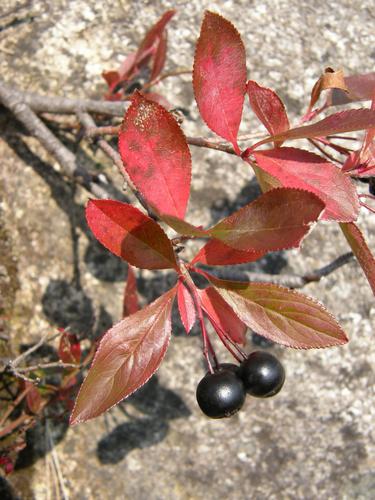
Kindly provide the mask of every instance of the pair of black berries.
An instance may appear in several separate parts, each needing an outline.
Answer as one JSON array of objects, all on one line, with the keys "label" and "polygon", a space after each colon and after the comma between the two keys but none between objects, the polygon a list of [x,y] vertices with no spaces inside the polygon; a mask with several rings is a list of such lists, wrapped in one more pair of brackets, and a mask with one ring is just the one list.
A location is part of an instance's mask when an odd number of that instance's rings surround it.
[{"label": "pair of black berries", "polygon": [[273,396],[279,392],[284,384],[285,376],[285,372],[283,366],[277,358],[269,353],[261,351],[257,351],[250,354],[239,366],[229,363],[225,363],[218,366],[214,373],[207,373],[203,379],[199,382],[196,393],[197,401],[203,413],[211,418],[219,418],[230,417],[239,411],[243,405],[246,397],[246,393],[252,396],[264,398]]}]

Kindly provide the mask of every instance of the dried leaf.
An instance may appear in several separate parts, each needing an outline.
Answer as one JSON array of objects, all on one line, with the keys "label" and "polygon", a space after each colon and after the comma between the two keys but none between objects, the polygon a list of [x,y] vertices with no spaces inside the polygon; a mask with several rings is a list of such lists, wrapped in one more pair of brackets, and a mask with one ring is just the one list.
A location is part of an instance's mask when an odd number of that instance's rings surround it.
[{"label": "dried leaf", "polygon": [[311,229],[311,224],[318,219],[324,208],[324,203],[313,193],[299,189],[285,188],[278,188],[267,192],[251,203],[224,219],[209,230],[211,236],[217,238],[227,245],[237,250],[257,252],[266,252],[299,246],[303,238]]},{"label": "dried leaf", "polygon": [[313,107],[318,100],[322,91],[330,89],[339,89],[348,94],[349,91],[345,82],[344,74],[342,69],[336,71],[331,68],[326,68],[324,72],[317,81],[312,89],[309,107],[307,114],[311,111]]},{"label": "dried leaf", "polygon": [[280,148],[254,153],[258,166],[264,171],[272,175],[285,187],[305,189],[314,193],[324,202],[326,206],[321,218],[341,221],[355,221],[359,212],[359,203],[355,185],[348,176],[344,175],[338,167],[317,155],[310,152],[294,148]]},{"label": "dried leaf", "polygon": [[375,88],[375,72],[370,73],[354,75],[349,76],[344,79],[348,92],[344,92],[338,89],[333,91],[327,100],[327,105],[332,106],[346,104],[351,102],[371,100],[373,96]]},{"label": "dried leaf", "polygon": [[98,416],[131,394],[140,387],[145,384],[158,368],[166,352],[171,334],[171,311],[176,288],[174,288],[143,309],[119,322],[104,335],[100,343],[91,367],[80,389],[70,420],[71,425],[83,422]]},{"label": "dried leaf", "polygon": [[290,347],[304,349],[328,347],[346,343],[348,340],[344,332],[336,320],[319,302],[296,291],[272,284],[260,283],[245,283],[220,280],[212,280],[217,291],[230,306],[234,312],[247,326],[261,335],[277,343]]},{"label": "dried leaf", "polygon": [[119,139],[119,151],[126,170],[131,179],[146,201],[161,212],[183,218],[185,214],[190,192],[191,172],[191,155],[184,134],[171,114],[158,104],[148,100],[139,93],[136,93],[122,123]]},{"label": "dried leaf", "polygon": [[358,226],[353,223],[342,223],[340,226],[352,250],[364,272],[370,285],[374,295],[375,295],[375,259],[370,250]]},{"label": "dried leaf", "polygon": [[211,130],[220,136],[229,141],[238,149],[237,142],[237,136],[241,120],[244,97],[246,86],[246,58],[244,45],[238,32],[230,22],[217,14],[206,11],[196,48],[193,72],[193,87],[200,114]]},{"label": "dried leaf", "polygon": [[168,238],[160,226],[152,219],[136,208],[128,204],[112,200],[90,200],[86,209],[86,216],[88,224],[97,239],[111,252],[137,267],[147,269],[161,269],[178,268],[172,246]]}]

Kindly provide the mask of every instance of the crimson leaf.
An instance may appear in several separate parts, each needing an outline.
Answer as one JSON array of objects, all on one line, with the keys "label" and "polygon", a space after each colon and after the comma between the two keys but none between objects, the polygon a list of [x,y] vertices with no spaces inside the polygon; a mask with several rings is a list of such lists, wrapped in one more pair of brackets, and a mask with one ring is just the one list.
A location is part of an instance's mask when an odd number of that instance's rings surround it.
[{"label": "crimson leaf", "polygon": [[136,267],[148,269],[159,269],[178,268],[172,246],[166,234],[156,222],[136,208],[128,204],[112,200],[90,200],[86,209],[86,216],[88,224],[97,239],[110,251]]},{"label": "crimson leaf", "polygon": [[355,186],[348,176],[344,175],[338,167],[317,155],[310,152],[294,148],[278,148],[254,153],[258,166],[264,171],[277,178],[283,186],[288,187],[305,189],[314,193],[325,202],[326,206],[321,219],[331,219],[339,221],[352,221],[357,218],[359,210],[359,203]]},{"label": "crimson leaf", "polygon": [[146,201],[161,212],[183,218],[185,214],[190,191],[191,173],[191,158],[189,149],[184,135],[176,121],[161,105],[147,99],[139,93],[135,93],[132,99],[132,103],[125,115],[119,135],[119,151],[126,170],[129,176]]},{"label": "crimson leaf", "polygon": [[124,292],[123,305],[123,317],[131,315],[139,310],[139,304],[137,290],[137,285],[135,273],[132,266],[128,265],[127,279]]},{"label": "crimson leaf", "polygon": [[143,309],[121,321],[113,327],[103,336],[90,369],[80,389],[70,420],[71,425],[83,422],[98,416],[131,394],[145,383],[154,373],[158,368],[166,352],[169,343],[171,332],[171,311],[176,289],[175,287]]},{"label": "crimson leaf", "polygon": [[67,331],[63,331],[61,336],[58,350],[58,354],[60,359],[63,363],[79,363],[81,356],[81,347],[79,342],[77,336]]},{"label": "crimson leaf", "polygon": [[153,48],[154,56],[154,63],[150,80],[153,80],[160,72],[164,66],[166,47],[166,38],[165,27],[175,13],[175,10],[170,10],[165,12],[157,22],[146,34],[140,45],[135,58],[135,63],[139,65],[146,58],[151,54]]},{"label": "crimson leaf", "polygon": [[259,119],[266,128],[270,134],[276,134],[281,133],[289,129],[289,122],[284,104],[275,92],[269,88],[260,86],[257,82],[249,80],[247,84],[247,91],[251,107]]},{"label": "crimson leaf", "polygon": [[245,336],[247,328],[245,324],[241,321],[228,304],[221,296],[214,287],[209,287],[199,291],[202,307],[212,323],[223,331],[233,342],[244,345],[246,342],[246,336]]},{"label": "crimson leaf", "polygon": [[193,84],[196,101],[201,115],[211,130],[220,136],[229,141],[238,149],[237,142],[237,136],[241,120],[244,97],[246,86],[246,58],[244,45],[238,32],[230,22],[217,14],[206,11],[196,48],[193,72]]},{"label": "crimson leaf", "polygon": [[194,324],[196,320],[196,310],[195,306],[194,301],[189,291],[185,285],[180,281],[179,282],[177,288],[177,294],[178,306],[182,323],[187,333],[189,333]]},{"label": "crimson leaf", "polygon": [[292,140],[304,138],[324,137],[329,135],[367,129],[375,126],[375,111],[367,109],[355,109],[340,112],[333,114],[313,124],[290,129],[284,132],[273,135],[260,141],[250,148],[252,150],[264,144],[271,142],[281,142],[287,140]]},{"label": "crimson leaf", "polygon": [[311,224],[317,220],[324,208],[324,203],[313,193],[299,189],[285,188],[278,188],[269,191],[220,222],[208,231],[210,235],[220,240],[227,245],[237,250],[257,252],[266,252],[299,246],[304,236],[309,232]]},{"label": "crimson leaf", "polygon": [[230,265],[239,264],[256,261],[262,257],[266,252],[252,252],[236,250],[226,245],[218,240],[210,240],[200,250],[192,260],[191,264],[199,263],[210,265]]},{"label": "crimson leaf", "polygon": [[352,250],[364,272],[370,285],[374,295],[375,295],[375,259],[370,250],[359,228],[353,223],[342,223],[340,226]]},{"label": "crimson leaf", "polygon": [[277,343],[290,347],[303,349],[329,347],[346,343],[348,340],[344,332],[333,316],[317,301],[298,292],[274,284],[234,282],[214,279],[212,281],[217,291],[231,307],[240,320],[257,333]]}]

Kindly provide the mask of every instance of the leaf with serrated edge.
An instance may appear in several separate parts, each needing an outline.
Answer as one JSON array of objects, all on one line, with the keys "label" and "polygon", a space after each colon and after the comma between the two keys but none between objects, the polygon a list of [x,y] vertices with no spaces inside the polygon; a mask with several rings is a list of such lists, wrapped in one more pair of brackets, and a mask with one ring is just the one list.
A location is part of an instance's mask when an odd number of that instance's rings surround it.
[{"label": "leaf with serrated edge", "polygon": [[206,289],[198,290],[203,309],[209,318],[209,319],[229,336],[233,342],[244,345],[246,342],[246,333],[247,327],[237,316],[229,305],[213,287],[207,287]]},{"label": "leaf with serrated edge", "polygon": [[277,178],[284,187],[288,187],[305,189],[314,193],[323,200],[326,206],[321,218],[339,221],[355,221],[359,212],[359,201],[355,186],[349,177],[343,174],[340,169],[330,162],[313,153],[299,149],[283,147],[271,150],[255,152],[254,156],[259,167],[264,171]]},{"label": "leaf with serrated edge", "polygon": [[98,416],[118,403],[146,383],[158,368],[166,352],[169,343],[171,332],[171,311],[176,290],[176,286],[143,309],[119,322],[104,335],[100,343],[89,371],[80,389],[70,420],[71,425],[83,422]]},{"label": "leaf with serrated edge", "polygon": [[360,130],[364,130],[375,126],[375,111],[367,109],[357,109],[353,110],[347,110],[333,114],[319,121],[312,124],[290,129],[282,133],[276,134],[262,140],[252,146],[252,150],[264,144],[271,142],[282,142],[288,140],[292,140],[304,138],[325,137],[330,135]]},{"label": "leaf with serrated edge", "polygon": [[200,114],[211,130],[233,144],[236,149],[237,143],[237,136],[241,120],[246,84],[246,57],[244,45],[236,28],[227,20],[217,14],[206,11],[196,48],[193,72],[193,87]]},{"label": "leaf with serrated edge", "polygon": [[177,289],[177,295],[178,307],[182,323],[187,333],[189,333],[194,324],[196,320],[196,310],[195,306],[194,301],[189,291],[185,285],[180,281],[179,281]]},{"label": "leaf with serrated edge", "polygon": [[340,226],[346,239],[364,272],[371,287],[373,293],[375,296],[375,259],[370,250],[359,228],[353,223],[342,223]]},{"label": "leaf with serrated edge", "polygon": [[311,228],[311,224],[317,221],[324,208],[324,203],[313,193],[299,189],[285,188],[278,188],[267,192],[251,203],[243,207],[208,230],[211,236],[217,238],[227,245],[238,250],[261,252],[274,251],[294,247],[298,247]]},{"label": "leaf with serrated edge", "polygon": [[134,184],[147,202],[161,212],[183,218],[185,214],[190,192],[191,174],[191,158],[189,148],[183,133],[173,116],[164,108],[155,102],[148,100],[138,92],[132,96],[132,103],[125,115],[119,134],[119,151],[126,171]]},{"label": "leaf with serrated edge", "polygon": [[304,349],[329,347],[343,344],[348,342],[345,333],[332,315],[319,302],[296,291],[277,285],[265,283],[245,283],[211,279],[218,292],[231,307],[240,320],[257,333],[277,343],[295,348]]},{"label": "leaf with serrated edge", "polygon": [[137,267],[147,269],[159,269],[178,268],[172,245],[166,234],[156,222],[131,205],[113,200],[90,200],[86,209],[86,216],[88,224],[96,238],[111,252]]},{"label": "leaf with serrated edge", "polygon": [[258,118],[266,128],[270,134],[274,134],[281,133],[289,129],[289,122],[284,104],[276,93],[271,89],[260,85],[256,82],[251,80],[247,82],[247,91],[251,107]]}]

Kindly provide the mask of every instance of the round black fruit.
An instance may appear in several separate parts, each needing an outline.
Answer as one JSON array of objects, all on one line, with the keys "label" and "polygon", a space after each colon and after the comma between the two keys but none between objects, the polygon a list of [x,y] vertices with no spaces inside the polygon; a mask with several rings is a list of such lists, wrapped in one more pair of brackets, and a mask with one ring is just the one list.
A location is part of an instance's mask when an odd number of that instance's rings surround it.
[{"label": "round black fruit", "polygon": [[219,370],[213,373],[209,373],[199,382],[196,393],[197,401],[203,413],[209,417],[218,419],[231,416],[239,411],[243,405],[246,395],[244,385],[241,379],[237,377],[236,373],[232,369],[219,368]]},{"label": "round black fruit", "polygon": [[243,381],[247,393],[256,397],[271,397],[278,393],[281,389],[285,380],[285,372],[283,366],[277,358],[268,352],[257,351],[250,354],[246,360],[240,365],[238,375]]}]

